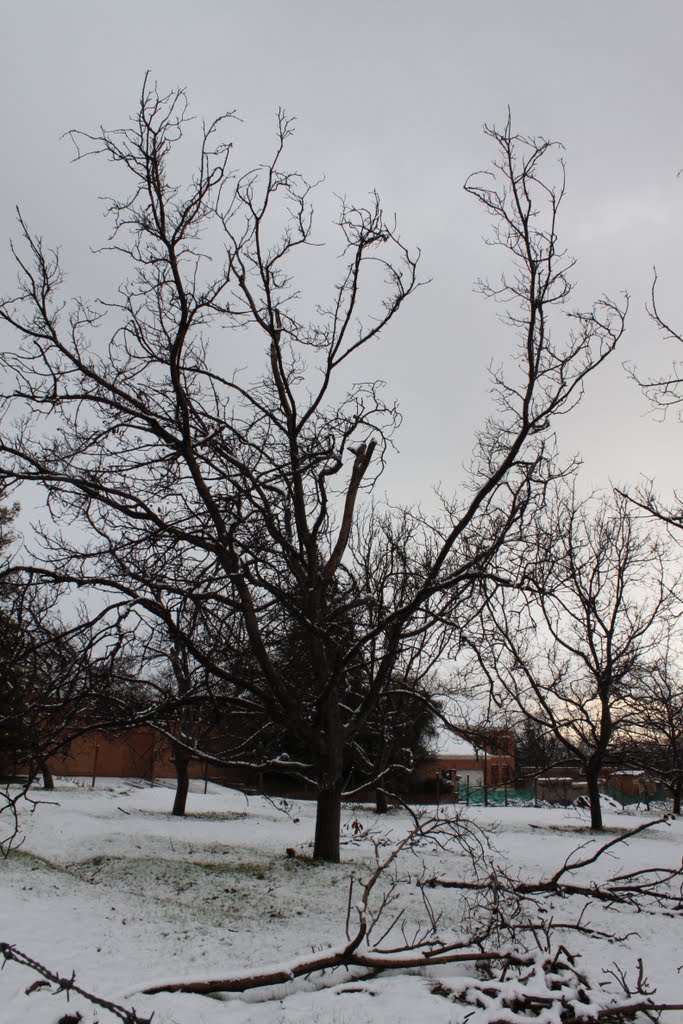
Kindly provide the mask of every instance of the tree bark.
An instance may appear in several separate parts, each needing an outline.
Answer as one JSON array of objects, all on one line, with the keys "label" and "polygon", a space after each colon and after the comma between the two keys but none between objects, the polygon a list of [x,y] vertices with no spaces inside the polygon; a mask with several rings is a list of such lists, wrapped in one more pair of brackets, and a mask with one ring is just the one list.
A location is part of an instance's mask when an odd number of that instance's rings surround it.
[{"label": "tree bark", "polygon": [[682,781],[679,780],[672,789],[673,801],[673,813],[677,815],[681,815],[681,801],[683,785]]},{"label": "tree bark", "polygon": [[313,857],[333,863],[339,863],[340,859],[341,796],[341,782],[331,787],[319,789],[317,803],[314,851]]},{"label": "tree bark", "polygon": [[185,816],[187,796],[189,789],[189,768],[190,758],[185,750],[178,745],[174,743],[173,752],[177,783],[174,803],[172,813],[175,816]]},{"label": "tree bark", "polygon": [[344,766],[344,739],[337,686],[330,688],[321,710],[316,756],[318,777],[318,787],[314,851],[313,857],[333,863],[340,863],[341,796],[343,788]]},{"label": "tree bark", "polygon": [[388,804],[386,794],[383,790],[377,788],[375,793],[376,805],[376,814],[386,814],[388,811]]},{"label": "tree bark", "polygon": [[43,782],[43,788],[49,791],[54,790],[54,779],[50,768],[46,761],[42,761],[41,764],[41,771]]},{"label": "tree bark", "polygon": [[585,771],[585,775],[587,784],[590,807],[591,825],[591,829],[597,831],[602,831],[603,825],[600,800],[599,783],[599,769],[587,764]]}]

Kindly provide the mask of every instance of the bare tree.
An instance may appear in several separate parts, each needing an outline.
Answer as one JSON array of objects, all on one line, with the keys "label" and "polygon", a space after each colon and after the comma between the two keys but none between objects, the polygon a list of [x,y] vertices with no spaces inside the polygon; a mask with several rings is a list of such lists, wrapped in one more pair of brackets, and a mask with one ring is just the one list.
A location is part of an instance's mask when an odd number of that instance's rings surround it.
[{"label": "bare tree", "polygon": [[[386,456],[398,413],[378,382],[358,382],[339,398],[341,379],[379,337],[417,286],[417,255],[407,250],[374,194],[366,206],[342,202],[338,220],[343,261],[329,300],[307,308],[293,280],[295,266],[313,240],[310,185],[281,165],[293,123],[279,113],[274,157],[246,175],[232,171],[225,117],[203,126],[194,177],[184,186],[172,181],[172,156],[189,119],[182,90],[162,97],[147,79],[131,128],[72,135],[81,155],[105,155],[126,174],[132,191],[108,204],[114,232],[109,246],[131,269],[116,298],[105,303],[63,302],[60,260],[20,219],[24,248],[16,250],[20,290],[0,304],[0,317],[22,343],[2,357],[7,379],[4,406],[24,416],[16,430],[6,421],[0,448],[0,473],[11,481],[35,480],[45,488],[56,523],[32,569],[106,595],[114,618],[131,613],[162,625],[170,639],[213,675],[234,687],[237,703],[303,744],[310,754],[306,769],[318,790],[315,856],[337,861],[346,754],[367,723],[419,633],[429,628],[443,601],[459,602],[490,569],[493,558],[556,471],[551,423],[578,403],[587,375],[612,352],[623,330],[625,310],[604,298],[586,313],[567,313],[568,330],[549,331],[553,310],[569,300],[572,263],[557,245],[556,221],[564,190],[563,165],[553,163],[553,143],[514,134],[509,121],[501,131],[486,129],[498,154],[492,170],[469,180],[465,188],[492,217],[494,243],[503,247],[514,269],[498,286],[481,285],[484,294],[506,303],[505,318],[517,342],[510,359],[492,378],[497,410],[479,432],[467,489],[447,502],[439,522],[405,529],[406,515],[389,513],[368,540],[373,551],[400,551],[400,568],[379,587],[359,587],[352,550],[364,492],[372,488]],[[297,623],[311,668],[310,686],[283,672],[273,654],[282,622]],[[244,631],[259,671],[244,678],[220,652],[224,629]],[[372,669],[361,692],[353,696],[353,667],[359,660]]]},{"label": "bare tree", "polygon": [[683,791],[683,688],[677,654],[673,639],[670,635],[659,657],[643,669],[629,695],[631,718],[629,731],[624,740],[624,756],[630,765],[642,769],[651,779],[662,783],[672,796],[674,814],[680,814]]},{"label": "bare tree", "polygon": [[483,635],[473,645],[477,662],[495,697],[504,704],[509,703],[541,728],[551,730],[556,739],[581,766],[587,783],[593,829],[602,829],[599,785],[601,772],[616,731],[625,726],[631,714],[629,698],[643,668],[661,646],[674,597],[665,576],[666,551],[660,541],[639,528],[636,514],[624,496],[579,502],[572,489],[559,494],[535,534],[536,545],[526,557],[526,578],[518,589],[500,588],[485,605]]},{"label": "bare tree", "polygon": [[[0,813],[5,816],[0,833],[0,854],[6,855],[20,838],[18,809],[26,802],[29,789],[41,775],[45,790],[54,788],[50,763],[53,756],[64,753],[73,739],[91,730],[116,721],[122,729],[128,722],[119,705],[114,709],[113,693],[122,680],[112,672],[111,659],[106,653],[97,654],[98,643],[102,637],[95,618],[66,624],[59,618],[58,607],[61,587],[11,571],[0,613],[0,775],[13,784],[0,788]],[[108,622],[104,631],[108,637],[111,631]]]},{"label": "bare tree", "polygon": [[[678,412],[683,401],[683,362],[674,359],[670,373],[651,377],[642,376],[634,365],[628,367],[631,378],[637,383],[656,411],[664,418],[672,410]],[[647,480],[643,486],[628,492],[631,502],[676,531],[683,528],[683,496],[680,491],[675,491],[669,502],[662,500],[653,480]],[[683,334],[662,312],[658,300],[659,277],[655,268],[647,313],[665,341],[683,344]]]}]

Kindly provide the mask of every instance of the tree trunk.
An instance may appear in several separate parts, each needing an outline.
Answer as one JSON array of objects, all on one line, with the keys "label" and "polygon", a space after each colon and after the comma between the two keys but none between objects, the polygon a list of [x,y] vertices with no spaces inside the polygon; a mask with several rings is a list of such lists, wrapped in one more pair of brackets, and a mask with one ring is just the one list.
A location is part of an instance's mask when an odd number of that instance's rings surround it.
[{"label": "tree trunk", "polygon": [[383,790],[377,788],[375,792],[376,804],[376,814],[386,814],[388,811],[388,804],[386,794]]},{"label": "tree trunk", "polygon": [[314,858],[320,859],[333,863],[339,863],[340,859],[341,796],[341,783],[332,787],[318,790],[314,850]]},{"label": "tree trunk", "polygon": [[185,816],[186,804],[189,787],[189,768],[190,758],[185,750],[178,745],[173,744],[173,756],[175,767],[177,783],[175,797],[172,814],[176,816]]},{"label": "tree trunk", "polygon": [[41,764],[41,770],[43,782],[43,788],[46,790],[54,790],[54,779],[50,768],[46,761],[42,761]]},{"label": "tree trunk", "polygon": [[337,687],[331,687],[321,711],[320,719],[322,727],[318,736],[317,751],[318,788],[314,851],[313,857],[334,863],[340,863],[341,796],[343,787],[343,736]]},{"label": "tree trunk", "polygon": [[588,796],[590,804],[591,829],[597,831],[602,831],[603,827],[600,799],[599,784],[599,769],[587,765],[585,769],[585,774],[588,791]]},{"label": "tree trunk", "polygon": [[681,815],[681,802],[683,783],[680,779],[672,788],[673,804],[673,813],[677,815]]}]

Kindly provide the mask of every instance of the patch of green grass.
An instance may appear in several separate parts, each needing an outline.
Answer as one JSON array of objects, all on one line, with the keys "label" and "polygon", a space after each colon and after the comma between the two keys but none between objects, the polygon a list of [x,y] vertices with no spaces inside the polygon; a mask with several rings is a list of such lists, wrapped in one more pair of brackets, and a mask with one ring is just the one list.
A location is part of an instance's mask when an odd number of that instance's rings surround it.
[{"label": "patch of green grass", "polygon": [[211,873],[220,874],[235,875],[245,877],[251,877],[264,881],[269,870],[269,865],[253,862],[222,863],[193,861],[192,864],[196,867]]},{"label": "patch of green grass", "polygon": [[303,854],[298,854],[294,857],[289,857],[284,863],[290,866],[309,868],[322,868],[330,866],[329,862],[321,858],[315,858],[309,855]]},{"label": "patch of green grass", "polygon": [[8,857],[9,861],[18,860],[32,870],[37,870],[41,869],[61,873],[68,873],[64,867],[54,863],[43,857],[25,850],[19,848],[10,850]]},{"label": "patch of green grass", "polygon": [[[229,811],[222,812],[214,811],[199,811],[195,812],[187,812],[185,815],[175,818],[176,821],[189,820],[196,820],[221,822],[241,820],[246,817],[246,813]],[[125,812],[128,814],[142,817],[159,818],[169,818],[173,817],[170,807],[167,809],[137,809],[133,808]]]},{"label": "patch of green grass", "polygon": [[190,812],[186,813],[185,817],[195,819],[214,821],[231,821],[240,820],[247,817],[246,812],[228,811],[223,812],[213,811],[198,811],[196,812]]}]

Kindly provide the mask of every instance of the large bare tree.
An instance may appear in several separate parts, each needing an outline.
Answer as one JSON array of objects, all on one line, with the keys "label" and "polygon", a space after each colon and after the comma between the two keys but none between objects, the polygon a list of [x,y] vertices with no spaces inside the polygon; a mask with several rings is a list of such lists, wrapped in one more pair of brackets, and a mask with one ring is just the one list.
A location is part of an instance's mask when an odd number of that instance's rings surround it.
[{"label": "large bare tree", "polygon": [[[467,484],[432,525],[415,513],[368,513],[373,526],[363,537],[353,529],[385,459],[398,414],[379,381],[367,382],[361,361],[418,286],[417,257],[403,244],[374,194],[365,206],[342,201],[338,218],[342,259],[327,300],[306,300],[293,278],[314,241],[309,183],[282,166],[292,122],[279,114],[274,156],[247,174],[233,171],[225,117],[201,127],[195,172],[184,185],[173,182],[177,145],[189,125],[184,92],[162,96],[147,79],[132,124],[123,130],[72,134],[80,153],[112,160],[130,184],[124,197],[109,201],[113,251],[130,268],[115,297],[101,304],[61,298],[63,279],[59,258],[21,219],[22,244],[15,249],[20,285],[0,306],[12,343],[1,359],[7,382],[0,462],[4,478],[43,485],[55,522],[33,564],[46,575],[104,594],[117,621],[130,614],[166,630],[169,642],[230,686],[239,707],[256,712],[311,752],[305,770],[318,786],[315,856],[337,860],[346,757],[421,634],[490,571],[491,561],[555,474],[554,418],[577,405],[588,374],[612,352],[623,330],[624,309],[604,298],[586,313],[567,311],[573,263],[557,245],[557,216],[564,193],[564,170],[550,141],[516,135],[509,121],[502,130],[486,129],[497,155],[491,170],[468,181],[466,188],[492,218],[492,240],[508,257],[508,272],[497,285],[481,284],[484,294],[503,302],[513,344],[503,367],[493,373],[494,406],[479,433]],[[277,660],[278,638],[293,622],[299,631],[311,674],[306,686]],[[245,635],[259,671],[240,674],[227,649],[235,632]],[[362,574],[373,561],[390,568],[377,578]],[[364,687],[355,686],[359,662],[365,673]]]}]

